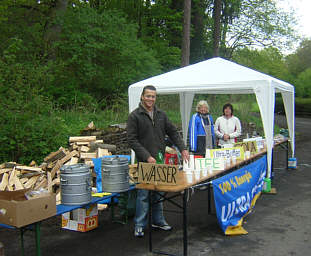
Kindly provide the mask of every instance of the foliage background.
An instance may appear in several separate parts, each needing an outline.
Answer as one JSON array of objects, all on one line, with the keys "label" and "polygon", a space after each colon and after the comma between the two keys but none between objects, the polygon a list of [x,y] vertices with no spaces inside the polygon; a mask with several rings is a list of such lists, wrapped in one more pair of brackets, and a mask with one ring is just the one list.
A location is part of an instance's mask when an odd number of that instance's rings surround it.
[{"label": "foliage background", "polygon": [[[0,6],[0,140],[2,147],[0,154],[0,162],[11,161],[27,164],[32,160],[39,162],[50,152],[67,145],[68,137],[77,135],[90,121],[94,121],[97,127],[104,128],[113,123],[126,122],[128,113],[127,96],[127,89],[130,84],[180,67],[183,20],[183,0],[91,0],[87,1],[73,0],[1,0]],[[220,56],[268,74],[295,85],[296,91],[296,113],[310,114],[311,82],[311,40],[307,38],[298,38],[295,33],[295,17],[275,8],[275,1],[267,0],[222,0],[221,17]],[[195,63],[213,57],[214,0],[192,0],[191,27],[191,42],[190,63]],[[226,102],[232,102],[241,120],[256,122],[259,127],[261,123],[251,112],[258,112],[256,101],[252,96],[219,95],[204,95],[211,105],[213,118],[220,116],[222,105]],[[178,97],[174,96],[159,97],[159,105],[167,111],[170,117],[176,124],[180,125]],[[289,55],[284,54],[297,39],[301,42],[299,47]],[[282,101],[277,98],[277,111],[282,111]]]}]

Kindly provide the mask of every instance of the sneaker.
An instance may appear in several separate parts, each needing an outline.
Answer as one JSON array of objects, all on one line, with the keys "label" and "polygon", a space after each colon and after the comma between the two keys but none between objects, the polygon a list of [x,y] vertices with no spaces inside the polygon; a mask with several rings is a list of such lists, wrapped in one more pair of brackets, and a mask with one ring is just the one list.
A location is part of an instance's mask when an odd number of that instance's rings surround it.
[{"label": "sneaker", "polygon": [[134,233],[135,237],[143,237],[144,236],[144,232],[143,227],[135,227],[135,229]]},{"label": "sneaker", "polygon": [[153,229],[154,228],[157,228],[165,231],[169,231],[172,230],[172,227],[167,224],[152,224]]}]

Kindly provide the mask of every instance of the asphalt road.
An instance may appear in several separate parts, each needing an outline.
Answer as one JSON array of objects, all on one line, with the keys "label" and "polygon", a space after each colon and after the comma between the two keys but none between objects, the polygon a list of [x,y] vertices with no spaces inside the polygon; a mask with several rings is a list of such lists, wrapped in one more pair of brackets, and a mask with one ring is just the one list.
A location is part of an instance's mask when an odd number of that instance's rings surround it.
[{"label": "asphalt road", "polygon": [[[311,148],[310,144],[311,132],[311,119],[305,118],[296,118],[297,141],[296,146],[296,155],[299,167],[295,170],[285,170],[285,151],[279,148],[275,152],[274,162],[275,174],[272,185],[277,191],[276,195],[264,194],[258,199],[254,211],[246,217],[243,227],[248,231],[248,235],[232,236],[224,236],[218,225],[215,214],[207,215],[207,193],[203,191],[195,192],[192,196],[189,203],[188,230],[188,255],[198,255],[223,256],[231,255],[248,256],[252,255],[261,256],[281,256],[290,255],[305,256],[311,254]],[[107,256],[122,255],[134,256],[148,255],[148,236],[141,238],[135,238],[133,234],[133,222],[131,218],[128,224],[124,225],[110,222],[110,211],[101,211],[99,217],[99,228],[85,233],[62,230],[60,217],[53,217],[43,222],[41,229],[41,250],[43,256],[81,255],[103,255]],[[174,228],[172,232],[158,231],[153,233],[154,248],[168,252],[182,254],[182,215],[170,212],[165,213],[167,220]],[[18,230],[11,230],[0,228],[0,241],[4,244],[6,256],[12,256],[21,255],[19,235]],[[35,247],[34,234],[30,231],[25,233],[25,255],[35,255]],[[165,209],[175,209],[166,204]]]}]

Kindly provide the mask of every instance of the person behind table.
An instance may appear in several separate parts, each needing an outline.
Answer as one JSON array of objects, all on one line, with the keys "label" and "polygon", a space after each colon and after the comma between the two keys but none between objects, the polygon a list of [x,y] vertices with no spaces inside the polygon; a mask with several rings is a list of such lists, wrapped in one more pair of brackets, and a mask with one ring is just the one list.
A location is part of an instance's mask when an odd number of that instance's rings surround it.
[{"label": "person behind table", "polygon": [[226,144],[233,144],[237,142],[237,136],[238,138],[241,134],[241,125],[240,121],[237,117],[233,115],[233,107],[230,103],[223,105],[223,114],[222,116],[217,118],[216,122],[214,127],[216,136],[219,140],[218,142],[219,146]]},{"label": "person behind table", "polygon": [[[144,86],[141,96],[141,101],[138,108],[131,112],[128,118],[127,127],[127,135],[130,148],[134,150],[138,162],[156,163],[157,154],[160,152],[164,155],[165,151],[165,136],[167,135],[180,151],[184,160],[189,160],[189,154],[175,126],[171,123],[166,114],[155,106],[156,98],[156,89],[153,85]],[[144,229],[148,221],[149,199],[148,201],[149,191],[138,189],[137,192],[136,207],[136,211],[134,219],[135,227],[134,236],[139,237],[144,236]],[[153,220],[152,227],[168,231],[172,229],[172,227],[168,225],[163,215],[163,203],[158,203],[152,206],[152,216]],[[153,199],[154,203],[160,199],[160,195],[153,193]]]},{"label": "person behind table", "polygon": [[215,138],[213,121],[212,117],[209,113],[209,106],[207,102],[202,100],[197,103],[196,110],[198,112],[193,115],[189,122],[189,137],[190,151],[200,155],[205,155],[206,149],[211,149],[215,148]]}]

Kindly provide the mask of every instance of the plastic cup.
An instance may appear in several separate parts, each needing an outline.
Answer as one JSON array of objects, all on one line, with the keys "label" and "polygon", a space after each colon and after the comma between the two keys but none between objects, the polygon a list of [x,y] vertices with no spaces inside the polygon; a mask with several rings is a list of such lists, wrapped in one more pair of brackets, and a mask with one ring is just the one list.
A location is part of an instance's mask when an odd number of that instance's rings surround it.
[{"label": "plastic cup", "polygon": [[208,170],[207,166],[206,168],[203,168],[202,171],[202,176],[207,176]]},{"label": "plastic cup", "polygon": [[186,172],[187,181],[188,183],[192,183],[193,181],[193,172]]},{"label": "plastic cup", "polygon": [[193,173],[195,174],[195,179],[198,180],[200,179],[200,176],[201,172],[197,170]]},{"label": "plastic cup", "polygon": [[244,155],[245,159],[251,158],[250,157],[250,151],[245,151]]},{"label": "plastic cup", "polygon": [[231,159],[229,158],[227,158],[225,163],[226,165],[226,167],[230,167],[231,165]]},{"label": "plastic cup", "polygon": [[232,164],[234,164],[235,166],[236,162],[236,156],[232,156]]},{"label": "plastic cup", "polygon": [[213,172],[212,166],[208,166],[207,169],[208,173],[210,174],[214,173]]}]

